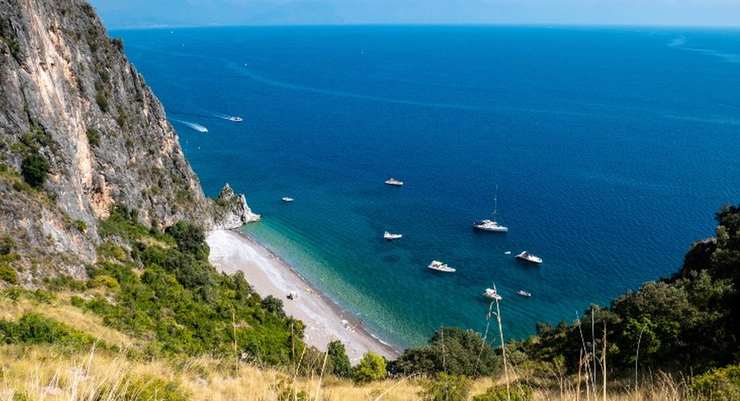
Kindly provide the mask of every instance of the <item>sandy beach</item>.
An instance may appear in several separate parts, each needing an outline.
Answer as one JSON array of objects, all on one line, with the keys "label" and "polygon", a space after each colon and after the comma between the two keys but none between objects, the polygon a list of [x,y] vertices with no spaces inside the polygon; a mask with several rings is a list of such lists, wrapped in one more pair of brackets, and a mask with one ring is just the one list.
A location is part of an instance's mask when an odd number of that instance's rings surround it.
[{"label": "sandy beach", "polygon": [[[249,237],[233,231],[217,230],[209,233],[207,239],[210,250],[210,261],[220,271],[228,273],[242,271],[248,281],[259,295],[264,297],[270,295],[283,300],[285,313],[302,321],[306,324],[305,341],[323,351],[329,342],[338,339],[345,345],[350,360],[355,364],[363,354],[369,351],[391,358],[397,356],[397,351],[375,338],[348,312],[344,311],[329,299],[312,287],[284,261]],[[294,292],[299,296],[294,300],[287,299],[287,294]]]}]

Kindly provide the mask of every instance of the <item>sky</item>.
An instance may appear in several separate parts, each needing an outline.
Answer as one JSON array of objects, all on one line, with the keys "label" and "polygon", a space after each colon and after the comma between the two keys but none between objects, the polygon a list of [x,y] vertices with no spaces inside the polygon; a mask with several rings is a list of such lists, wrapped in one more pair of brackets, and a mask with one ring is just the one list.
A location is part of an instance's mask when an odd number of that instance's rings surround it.
[{"label": "sky", "polygon": [[466,23],[519,24],[610,25],[726,26],[740,27],[740,0],[91,0],[109,28],[172,26],[249,25],[316,24],[462,24]]}]

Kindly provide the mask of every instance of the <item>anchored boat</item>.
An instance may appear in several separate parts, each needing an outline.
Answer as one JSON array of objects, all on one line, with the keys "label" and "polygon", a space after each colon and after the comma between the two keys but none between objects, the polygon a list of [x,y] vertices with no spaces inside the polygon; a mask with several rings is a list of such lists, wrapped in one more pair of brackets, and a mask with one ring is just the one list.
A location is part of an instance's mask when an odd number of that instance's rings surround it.
[{"label": "anchored boat", "polygon": [[450,267],[446,264],[440,261],[434,260],[426,267],[429,269],[441,272],[449,273],[456,272],[456,269]]},{"label": "anchored boat", "polygon": [[404,185],[404,182],[402,181],[391,177],[387,180],[385,182],[386,185],[394,186],[398,186],[399,187]]},{"label": "anchored boat", "polygon": [[493,219],[486,219],[474,222],[473,228],[480,231],[491,232],[504,233],[508,232],[508,227],[502,225],[498,223],[495,219],[497,212],[497,195],[495,195],[494,200],[494,210],[492,213]]},{"label": "anchored boat", "polygon": [[387,231],[385,231],[383,236],[385,240],[391,241],[394,240],[402,238],[403,236],[404,235],[400,234],[391,233]]},{"label": "anchored boat", "polygon": [[515,256],[517,259],[523,261],[535,264],[539,264],[543,263],[543,259],[533,254],[528,253],[527,251],[524,251]]}]

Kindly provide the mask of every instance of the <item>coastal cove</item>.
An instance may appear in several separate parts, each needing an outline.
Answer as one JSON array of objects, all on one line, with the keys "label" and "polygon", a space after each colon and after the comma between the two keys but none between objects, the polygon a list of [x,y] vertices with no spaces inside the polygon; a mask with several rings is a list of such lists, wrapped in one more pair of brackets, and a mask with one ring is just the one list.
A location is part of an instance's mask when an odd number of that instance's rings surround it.
[{"label": "coastal cove", "polygon": [[[289,264],[310,287],[327,295],[321,307],[330,307],[332,336],[348,335],[340,320],[359,323],[399,349],[423,343],[441,324],[483,331],[488,303],[479,294],[494,281],[502,294],[506,338],[522,338],[534,332],[536,323],[574,319],[579,311],[676,270],[690,242],[713,233],[712,214],[723,204],[740,198],[740,167],[736,161],[738,123],[735,84],[740,82],[740,67],[729,55],[740,54],[740,33],[729,31],[651,29],[379,26],[375,27],[267,27],[113,31],[124,40],[126,52],[162,100],[188,158],[208,195],[215,195],[225,180],[246,196],[249,204],[263,219],[242,229],[259,245],[234,239],[253,258],[285,260],[274,265],[286,272]],[[475,233],[471,228],[473,220],[489,217],[498,186],[499,218],[511,231],[504,235]],[[525,249],[545,258],[540,268],[517,263],[512,256]],[[435,274],[424,268],[434,258],[458,269],[453,275]],[[347,340],[381,352],[378,344],[359,334]],[[382,182],[392,175],[407,182],[403,188],[390,188]],[[391,243],[381,239],[385,229],[405,236]],[[292,312],[284,288],[272,288]],[[517,297],[519,288],[532,292],[532,298]],[[215,258],[226,250],[211,245]],[[288,205],[280,200],[286,195],[296,200]],[[691,74],[702,74],[700,83]]]}]

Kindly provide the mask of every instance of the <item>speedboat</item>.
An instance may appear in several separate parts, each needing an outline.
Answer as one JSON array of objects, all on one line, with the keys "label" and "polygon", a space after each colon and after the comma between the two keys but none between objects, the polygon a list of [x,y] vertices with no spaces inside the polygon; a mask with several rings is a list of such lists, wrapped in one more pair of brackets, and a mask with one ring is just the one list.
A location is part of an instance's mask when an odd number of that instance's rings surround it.
[{"label": "speedboat", "polygon": [[385,182],[386,185],[395,186],[399,186],[399,187],[404,185],[404,183],[403,181],[390,177],[392,178],[387,179]]},{"label": "speedboat", "polygon": [[517,255],[516,256],[517,259],[527,262],[536,264],[540,264],[543,263],[543,259],[533,254],[531,254],[526,251],[523,251]]},{"label": "speedboat", "polygon": [[233,122],[242,122],[243,120],[244,119],[238,116],[228,116],[226,119]]},{"label": "speedboat", "polygon": [[505,251],[504,253],[505,255],[509,255],[513,252],[509,251]]},{"label": "speedboat", "polygon": [[486,219],[484,220],[477,221],[473,223],[473,228],[477,230],[489,232],[498,232],[503,233],[508,232],[508,227],[501,225],[494,220]]},{"label": "speedboat", "polygon": [[484,297],[498,301],[502,301],[502,297],[498,294],[496,289],[488,288],[486,288],[484,292],[482,294]]},{"label": "speedboat", "polygon": [[391,233],[387,231],[385,231],[383,237],[386,240],[390,241],[402,238],[403,236],[404,235],[400,234]]},{"label": "speedboat", "polygon": [[449,273],[456,272],[456,269],[450,267],[446,264],[440,261],[434,260],[427,266],[427,267],[432,270]]},{"label": "speedboat", "polygon": [[290,197],[282,197],[281,200],[286,203],[289,203],[294,202],[294,199]]},{"label": "speedboat", "polygon": [[517,294],[524,297],[531,297],[532,295],[531,293],[524,290],[519,290],[518,289]]}]

